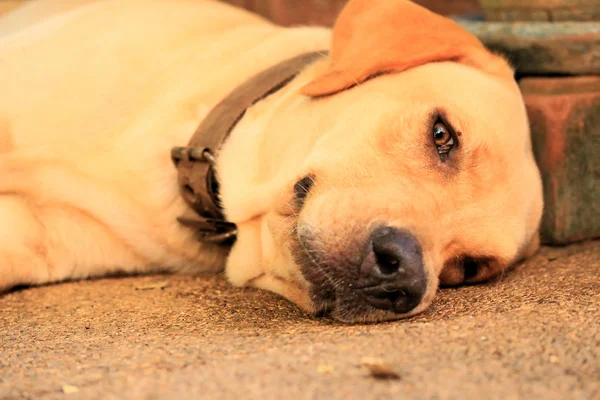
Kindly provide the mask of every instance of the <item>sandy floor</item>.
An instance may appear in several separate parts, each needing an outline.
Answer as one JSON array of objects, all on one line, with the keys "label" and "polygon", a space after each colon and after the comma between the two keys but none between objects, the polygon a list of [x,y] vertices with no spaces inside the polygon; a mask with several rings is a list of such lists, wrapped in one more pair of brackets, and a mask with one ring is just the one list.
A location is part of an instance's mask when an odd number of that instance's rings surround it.
[{"label": "sandy floor", "polygon": [[[159,399],[209,398],[365,399],[378,398],[429,399],[600,399],[600,241],[557,249],[546,249],[499,281],[485,285],[442,290],[430,311],[411,320],[370,326],[343,326],[326,318],[316,319],[304,315],[292,305],[268,293],[230,287],[219,278],[157,276],[78,282],[16,291],[0,297],[0,398],[136,398]],[[363,357],[381,357],[401,376],[398,380],[374,379],[361,363]]]}]

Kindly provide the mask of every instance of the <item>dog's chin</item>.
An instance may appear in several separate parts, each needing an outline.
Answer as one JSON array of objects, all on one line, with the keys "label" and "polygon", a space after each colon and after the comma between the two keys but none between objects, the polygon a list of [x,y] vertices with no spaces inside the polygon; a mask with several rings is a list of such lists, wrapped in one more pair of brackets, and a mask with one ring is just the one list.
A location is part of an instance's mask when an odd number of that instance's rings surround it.
[{"label": "dog's chin", "polygon": [[[347,324],[355,324],[374,323],[397,320],[413,316],[425,310],[434,297],[437,280],[429,279],[427,289],[420,299],[403,298],[389,299],[366,294],[365,287],[356,287],[356,283],[360,277],[360,261],[357,261],[354,252],[340,252],[336,253],[330,250],[324,251],[325,246],[319,245],[318,241],[311,237],[307,241],[301,234],[297,240],[291,242],[291,251],[305,281],[309,286],[308,293],[311,303],[310,310],[313,314],[322,316],[326,315],[340,322]],[[363,240],[358,240],[358,245],[349,247],[361,248]],[[327,254],[327,259],[319,259],[320,254]]]},{"label": "dog's chin", "polygon": [[425,295],[413,309],[404,313],[378,308],[370,302],[359,290],[355,289],[342,278],[338,278],[338,285],[332,285],[330,279],[324,279],[320,271],[311,267],[303,269],[303,276],[310,286],[309,293],[310,309],[303,308],[314,315],[330,317],[337,321],[347,324],[366,324],[398,320],[410,317],[422,312],[429,306],[436,292],[428,290]]},{"label": "dog's chin", "polygon": [[312,295],[313,307],[314,313],[319,316],[328,316],[339,322],[346,324],[368,324],[399,320],[411,317],[422,312],[428,307],[429,303],[428,298],[423,299],[419,305],[409,312],[405,313],[397,313],[392,311],[379,309],[371,305],[359,296],[348,293],[329,294],[325,297],[321,297],[314,292],[320,292],[314,289]]}]

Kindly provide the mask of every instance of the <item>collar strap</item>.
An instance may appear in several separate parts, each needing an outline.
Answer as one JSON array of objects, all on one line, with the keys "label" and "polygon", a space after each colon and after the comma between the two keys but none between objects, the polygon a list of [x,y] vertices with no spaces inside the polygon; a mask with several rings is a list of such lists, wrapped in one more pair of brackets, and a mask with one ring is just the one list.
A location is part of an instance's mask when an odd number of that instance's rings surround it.
[{"label": "collar strap", "polygon": [[179,222],[195,230],[200,241],[221,244],[232,244],[237,234],[236,225],[225,220],[219,197],[219,183],[215,174],[215,158],[230,133],[245,114],[246,110],[256,103],[286,86],[307,65],[324,56],[327,52],[310,52],[284,61],[256,75],[238,87],[212,109],[196,130],[187,147],[174,147],[171,152],[172,159],[178,171],[180,191],[185,201],[193,210],[195,215],[177,218]]}]

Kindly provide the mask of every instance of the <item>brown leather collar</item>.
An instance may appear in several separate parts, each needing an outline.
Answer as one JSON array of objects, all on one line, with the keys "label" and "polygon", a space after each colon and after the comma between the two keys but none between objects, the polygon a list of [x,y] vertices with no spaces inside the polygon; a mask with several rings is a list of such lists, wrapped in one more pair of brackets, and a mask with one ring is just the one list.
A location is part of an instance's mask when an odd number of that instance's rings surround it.
[{"label": "brown leather collar", "polygon": [[219,198],[219,183],[216,178],[214,167],[215,158],[227,137],[249,108],[257,102],[278,91],[288,83],[306,66],[327,53],[323,52],[313,52],[304,54],[282,62],[260,73],[238,87],[212,109],[196,130],[187,147],[176,147],[172,149],[171,155],[179,174],[179,183],[181,194],[190,207],[195,211],[195,215],[178,218],[179,222],[195,230],[199,240],[217,244],[231,244],[235,239],[237,231],[235,224],[225,220]]}]

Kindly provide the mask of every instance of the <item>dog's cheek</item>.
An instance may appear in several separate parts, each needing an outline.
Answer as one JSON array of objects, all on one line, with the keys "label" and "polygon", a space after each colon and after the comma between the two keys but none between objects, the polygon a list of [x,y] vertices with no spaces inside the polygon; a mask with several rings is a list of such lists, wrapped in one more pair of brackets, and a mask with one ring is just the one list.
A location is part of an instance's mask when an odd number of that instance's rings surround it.
[{"label": "dog's cheek", "polygon": [[300,284],[297,282],[292,282],[280,277],[268,273],[264,273],[255,279],[249,282],[249,286],[269,291],[277,294],[295,304],[303,310],[311,314],[314,314],[320,311],[310,297],[309,289],[307,285]]},{"label": "dog's cheek", "polygon": [[439,276],[439,284],[442,286],[456,286],[462,284],[464,281],[464,270],[462,266],[458,263],[447,263],[443,268]]},{"label": "dog's cheek", "polygon": [[[477,261],[477,267],[476,272],[470,275],[466,272],[465,272],[465,283],[471,284],[472,283],[479,283],[487,281],[498,276],[512,264],[509,261],[492,258],[483,258]],[[467,270],[465,267],[465,271]]]},{"label": "dog's cheek", "polygon": [[236,242],[232,248],[226,263],[225,275],[232,284],[238,286],[244,286],[249,282],[264,274],[262,255],[261,224],[261,218],[237,225],[238,231]]},{"label": "dog's cheek", "polygon": [[534,234],[530,240],[523,248],[521,252],[521,256],[517,259],[522,260],[527,259],[531,257],[536,254],[540,247],[540,239],[539,228]]}]

